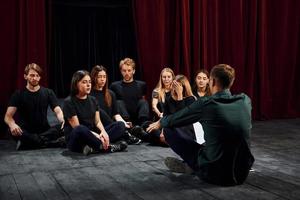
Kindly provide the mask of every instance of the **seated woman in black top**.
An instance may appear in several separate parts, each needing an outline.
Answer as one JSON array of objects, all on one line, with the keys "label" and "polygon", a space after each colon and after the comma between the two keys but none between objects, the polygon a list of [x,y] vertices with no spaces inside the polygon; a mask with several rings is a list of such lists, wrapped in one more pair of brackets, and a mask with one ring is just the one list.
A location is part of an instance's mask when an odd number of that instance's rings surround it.
[{"label": "seated woman in black top", "polygon": [[155,89],[153,90],[152,95],[152,109],[153,111],[156,115],[154,119],[160,119],[162,116],[163,118],[163,105],[165,102],[166,97],[170,95],[171,87],[173,81],[175,77],[173,70],[170,68],[163,68],[160,74],[160,78]]},{"label": "seated woman in black top", "polygon": [[[120,122],[124,123],[124,124],[127,129],[131,128],[132,124],[126,122],[119,113],[118,109],[117,108],[116,97],[114,93],[114,92],[109,89],[108,88],[108,81],[107,72],[106,68],[102,66],[98,65],[94,66],[91,72],[91,76],[92,86],[91,95],[95,97],[97,99],[100,111],[101,118],[101,122],[102,120],[104,126],[110,125],[110,124],[114,122],[114,120]],[[141,140],[133,136],[126,130],[125,133],[125,138],[124,138],[128,144],[137,144],[141,143]]]},{"label": "seated woman in black top", "polygon": [[68,149],[75,152],[82,152],[87,155],[93,152],[109,152],[122,151],[127,148],[126,142],[120,141],[114,145],[109,142],[115,142],[124,136],[125,126],[123,122],[115,122],[105,127],[105,129],[100,119],[98,104],[96,98],[89,95],[91,88],[91,79],[88,71],[80,70],[73,74],[71,85],[71,95],[67,97],[64,103],[64,112],[66,120],[65,132]]}]

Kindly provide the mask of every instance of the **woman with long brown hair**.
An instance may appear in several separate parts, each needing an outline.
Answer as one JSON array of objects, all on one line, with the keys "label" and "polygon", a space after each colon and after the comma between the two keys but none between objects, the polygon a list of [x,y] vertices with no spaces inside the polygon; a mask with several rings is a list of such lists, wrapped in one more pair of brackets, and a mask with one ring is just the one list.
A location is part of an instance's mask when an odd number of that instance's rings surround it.
[{"label": "woman with long brown hair", "polygon": [[[108,88],[108,77],[107,70],[104,66],[100,65],[95,65],[97,66],[94,66],[91,72],[92,89],[91,94],[93,96],[98,100],[98,102],[100,109],[101,118],[103,119],[103,123],[104,125],[108,125],[114,123],[115,121],[124,123],[124,124],[127,129],[131,128],[131,124],[127,123],[122,117],[119,113],[117,108],[116,97],[114,93],[114,92],[109,89]],[[125,133],[125,138],[124,138],[128,144],[137,144],[141,143],[141,140],[133,136],[126,130]]]}]

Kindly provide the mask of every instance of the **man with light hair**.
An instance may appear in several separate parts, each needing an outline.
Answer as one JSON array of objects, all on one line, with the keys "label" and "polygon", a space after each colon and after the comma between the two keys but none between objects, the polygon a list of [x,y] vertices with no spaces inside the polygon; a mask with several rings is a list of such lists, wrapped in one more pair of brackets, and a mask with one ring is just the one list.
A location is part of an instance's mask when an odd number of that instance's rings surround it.
[{"label": "man with light hair", "polygon": [[129,121],[135,124],[141,125],[142,124],[149,119],[149,105],[145,98],[146,92],[146,84],[144,81],[134,80],[135,68],[135,63],[133,59],[129,58],[124,58],[126,59],[121,60],[119,65],[121,73],[123,77],[123,80],[114,82],[111,84],[110,88],[116,95],[119,111],[122,117],[127,121]]}]

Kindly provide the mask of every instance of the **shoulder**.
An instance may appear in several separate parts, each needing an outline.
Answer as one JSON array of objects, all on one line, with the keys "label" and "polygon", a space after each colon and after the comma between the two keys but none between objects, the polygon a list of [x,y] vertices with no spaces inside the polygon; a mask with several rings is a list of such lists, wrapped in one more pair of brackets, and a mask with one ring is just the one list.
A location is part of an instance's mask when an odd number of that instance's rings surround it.
[{"label": "shoulder", "polygon": [[111,87],[116,86],[120,86],[122,83],[122,81],[115,81],[111,83]]},{"label": "shoulder", "polygon": [[135,80],[135,81],[138,85],[145,86],[146,84],[146,82],[139,80]]},{"label": "shoulder", "polygon": [[54,91],[52,89],[44,87],[41,86],[39,92],[43,94],[51,95],[55,95]]},{"label": "shoulder", "polygon": [[108,91],[111,96],[115,96],[115,94],[112,90],[108,89]]},{"label": "shoulder", "polygon": [[71,103],[72,102],[72,98],[73,97],[69,96],[65,98],[64,101],[65,105],[67,103]]},{"label": "shoulder", "polygon": [[251,100],[249,96],[244,93],[239,93],[241,94],[233,95],[235,98],[240,98],[244,100],[244,101],[248,103],[249,101],[251,104]]}]

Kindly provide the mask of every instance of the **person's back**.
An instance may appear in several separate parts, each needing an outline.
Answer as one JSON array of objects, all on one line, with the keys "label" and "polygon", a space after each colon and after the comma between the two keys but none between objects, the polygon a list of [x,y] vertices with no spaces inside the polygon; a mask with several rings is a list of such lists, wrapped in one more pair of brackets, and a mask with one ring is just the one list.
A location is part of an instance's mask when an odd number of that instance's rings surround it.
[{"label": "person's back", "polygon": [[217,93],[203,102],[207,105],[202,107],[205,114],[199,121],[202,125],[205,135],[205,145],[202,151],[199,155],[198,162],[201,176],[209,182],[225,185],[238,184],[238,181],[233,179],[241,179],[236,173],[236,171],[241,171],[245,169],[237,166],[236,164],[241,164],[242,167],[247,162],[252,160],[252,156],[247,152],[243,153],[249,155],[243,155],[246,160],[242,160],[237,156],[240,149],[244,151],[248,148],[248,142],[250,137],[251,123],[251,103],[249,97],[243,94],[237,95],[231,95],[229,91],[224,91]]}]

